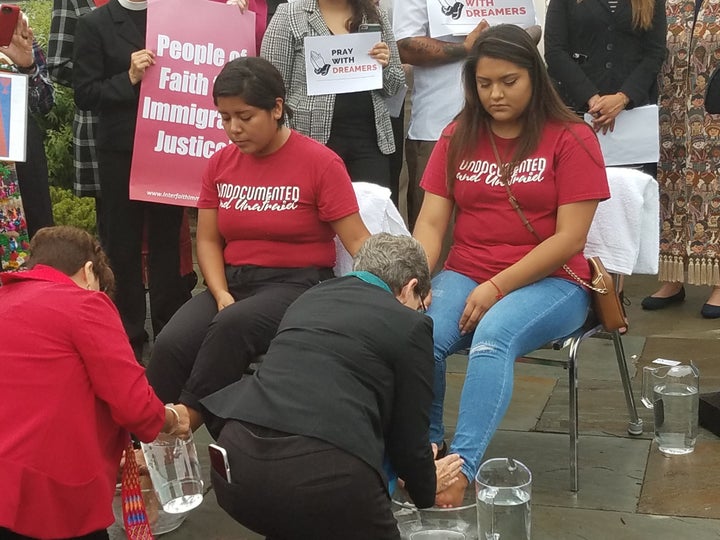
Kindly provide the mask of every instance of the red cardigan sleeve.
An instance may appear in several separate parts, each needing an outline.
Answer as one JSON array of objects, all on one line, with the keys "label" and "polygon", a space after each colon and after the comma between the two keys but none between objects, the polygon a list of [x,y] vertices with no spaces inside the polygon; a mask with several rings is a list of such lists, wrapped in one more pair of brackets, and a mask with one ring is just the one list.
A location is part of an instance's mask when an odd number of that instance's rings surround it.
[{"label": "red cardigan sleeve", "polygon": [[122,325],[116,308],[104,293],[87,294],[82,304],[77,322],[73,326],[73,339],[87,371],[94,391],[98,398],[107,403],[114,421],[135,435],[144,442],[149,442],[155,439],[163,427],[165,419],[164,406],[150,386],[146,378],[144,368],[137,363]]}]

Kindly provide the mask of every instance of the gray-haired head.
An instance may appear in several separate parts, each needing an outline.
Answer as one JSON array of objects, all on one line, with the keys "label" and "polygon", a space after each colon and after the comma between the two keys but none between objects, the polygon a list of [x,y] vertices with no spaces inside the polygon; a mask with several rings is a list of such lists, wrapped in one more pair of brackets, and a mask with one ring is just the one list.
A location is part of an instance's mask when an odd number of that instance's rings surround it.
[{"label": "gray-haired head", "polygon": [[415,278],[419,281],[415,292],[422,298],[426,297],[431,288],[429,271],[426,254],[420,243],[412,237],[379,233],[368,238],[364,243],[354,258],[353,270],[371,272],[380,278],[390,287],[394,294],[399,294],[402,289],[411,279]]}]

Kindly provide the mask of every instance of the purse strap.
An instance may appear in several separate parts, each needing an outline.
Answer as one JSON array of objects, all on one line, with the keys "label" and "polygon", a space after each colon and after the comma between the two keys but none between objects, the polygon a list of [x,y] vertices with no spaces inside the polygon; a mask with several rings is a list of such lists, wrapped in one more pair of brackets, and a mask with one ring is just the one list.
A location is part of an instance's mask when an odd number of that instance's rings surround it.
[{"label": "purse strap", "polygon": [[[509,180],[506,181],[505,176],[507,172],[513,168],[512,163],[508,164],[503,163],[497,148],[492,131],[489,125],[486,125],[490,142],[498,167],[500,182],[505,188],[508,196],[508,200],[513,209],[516,211],[526,229],[535,236],[540,244],[543,240],[534,228],[523,212],[510,186]],[[591,290],[600,294],[607,294],[609,289],[596,287],[579,277],[566,263],[562,267],[571,278],[583,286]]]}]

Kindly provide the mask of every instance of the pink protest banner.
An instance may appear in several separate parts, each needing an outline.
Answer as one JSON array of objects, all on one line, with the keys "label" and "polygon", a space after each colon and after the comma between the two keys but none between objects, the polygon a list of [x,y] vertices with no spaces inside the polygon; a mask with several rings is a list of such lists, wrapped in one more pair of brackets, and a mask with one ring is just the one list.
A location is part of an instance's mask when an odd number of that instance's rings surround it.
[{"label": "pink protest banner", "polygon": [[195,207],[199,197],[201,177],[208,159],[217,150],[227,145],[228,141],[212,99],[212,83],[225,64],[234,58],[255,55],[255,14],[251,12],[241,13],[237,6],[206,0],[149,0],[146,47],[154,51],[156,63],[148,68],[141,85],[130,182],[130,199]]}]

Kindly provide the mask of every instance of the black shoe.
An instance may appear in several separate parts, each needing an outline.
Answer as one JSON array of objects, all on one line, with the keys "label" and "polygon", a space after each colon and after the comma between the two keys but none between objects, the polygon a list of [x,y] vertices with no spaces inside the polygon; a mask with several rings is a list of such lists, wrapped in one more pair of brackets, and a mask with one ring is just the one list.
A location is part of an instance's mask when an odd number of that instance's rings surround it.
[{"label": "black shoe", "polygon": [[685,291],[683,286],[676,294],[669,297],[663,298],[650,296],[646,297],[642,300],[641,305],[644,310],[658,310],[663,309],[673,304],[683,302],[685,298]]},{"label": "black shoe", "polygon": [[703,318],[710,319],[715,319],[720,318],[720,306],[711,305],[705,302],[701,310],[701,314]]}]

